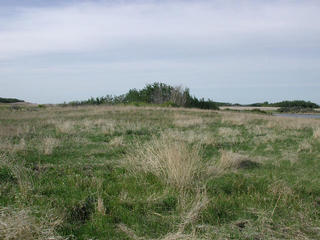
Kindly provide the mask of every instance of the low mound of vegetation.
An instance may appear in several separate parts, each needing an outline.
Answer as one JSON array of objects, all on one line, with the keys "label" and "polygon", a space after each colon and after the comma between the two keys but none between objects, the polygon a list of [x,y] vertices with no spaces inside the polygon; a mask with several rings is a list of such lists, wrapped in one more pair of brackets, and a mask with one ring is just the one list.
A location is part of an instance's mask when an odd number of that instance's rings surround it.
[{"label": "low mound of vegetation", "polygon": [[0,103],[13,103],[23,102],[25,101],[21,100],[14,98],[1,98],[0,96]]},{"label": "low mound of vegetation", "polygon": [[299,100],[295,100],[291,101],[284,101],[273,103],[266,102],[262,103],[256,103],[248,105],[248,106],[259,107],[273,107],[290,108],[297,108],[302,109],[306,108],[308,109],[319,108],[320,106],[317,104],[309,101]]},{"label": "low mound of vegetation", "polygon": [[297,107],[282,107],[278,109],[278,112],[285,113],[308,113],[317,112],[313,109],[315,108],[311,108]]},{"label": "low mound of vegetation", "polygon": [[179,86],[175,87],[162,83],[156,82],[152,84],[147,84],[143,89],[139,90],[135,89],[131,89],[125,94],[117,96],[107,95],[105,97],[101,97],[91,98],[87,100],[81,101],[74,101],[69,103],[69,105],[96,105],[107,104],[111,105],[118,104],[122,104],[145,105],[150,104],[156,105],[178,107],[196,108],[205,109],[218,109],[218,105],[214,102],[209,99],[207,101],[203,98],[199,99],[195,96],[191,96],[190,92],[188,88],[183,88]]}]

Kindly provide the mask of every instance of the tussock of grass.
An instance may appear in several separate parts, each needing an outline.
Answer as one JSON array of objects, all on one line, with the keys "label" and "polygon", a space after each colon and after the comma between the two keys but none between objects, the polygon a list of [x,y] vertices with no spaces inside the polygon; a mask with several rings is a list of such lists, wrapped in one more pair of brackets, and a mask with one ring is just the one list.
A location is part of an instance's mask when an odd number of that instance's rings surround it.
[{"label": "tussock of grass", "polygon": [[50,137],[46,137],[41,141],[43,142],[39,145],[40,149],[39,149],[43,154],[48,155],[52,154],[53,150],[58,146],[60,141],[58,140],[60,139]]},{"label": "tussock of grass", "polygon": [[103,201],[104,200],[100,197],[98,197],[96,209],[97,211],[98,212],[103,215],[105,215],[105,210],[106,212],[105,207]]},{"label": "tussock of grass", "polygon": [[304,139],[299,145],[298,150],[298,152],[312,152],[312,146],[308,140]]},{"label": "tussock of grass", "polygon": [[246,155],[239,154],[232,151],[228,151],[222,150],[220,159],[217,165],[217,167],[223,170],[232,169],[247,168],[251,168],[257,166],[258,164],[257,162],[253,161]]},{"label": "tussock of grass", "polygon": [[196,117],[188,115],[181,114],[177,114],[175,115],[174,116],[174,124],[178,127],[187,127],[196,125],[200,125],[204,122],[202,118],[200,117]]},{"label": "tussock of grass", "polygon": [[222,136],[227,137],[238,136],[240,134],[239,130],[230,128],[222,127],[220,128],[219,129],[219,135]]},{"label": "tussock of grass", "polygon": [[72,133],[74,132],[74,128],[75,122],[73,121],[68,120],[64,121],[58,120],[49,120],[48,123],[55,125],[55,126],[58,131],[58,132],[65,133]]},{"label": "tussock of grass", "polygon": [[209,132],[204,130],[198,131],[192,130],[180,131],[172,129],[170,129],[164,132],[164,134],[169,138],[174,139],[181,142],[186,142],[190,144],[196,143],[201,144],[212,144],[212,145],[216,143],[216,138],[213,134]]},{"label": "tussock of grass", "polygon": [[37,219],[31,215],[31,211],[28,209],[20,209],[4,208],[0,208],[0,239],[9,240],[17,239],[32,240],[48,240],[52,240],[65,239],[56,234],[55,227],[61,224],[61,222],[58,218],[50,221]]},{"label": "tussock of grass", "polygon": [[203,167],[200,155],[200,148],[198,145],[190,146],[187,143],[175,141],[165,136],[158,138],[154,137],[152,141],[149,142],[142,147],[136,149],[133,154],[132,153],[128,159],[131,166],[134,170],[142,171],[147,173],[151,173],[157,176],[168,184],[180,189],[184,189],[193,184],[196,178],[200,176]]},{"label": "tussock of grass", "polygon": [[27,146],[26,142],[24,138],[22,138],[18,141],[20,142],[15,144],[10,143],[10,140],[8,139],[1,139],[0,144],[0,151],[5,151],[11,154],[13,154],[19,151],[21,151],[25,150]]},{"label": "tussock of grass", "polygon": [[320,127],[317,127],[313,129],[313,137],[317,139],[320,139]]}]

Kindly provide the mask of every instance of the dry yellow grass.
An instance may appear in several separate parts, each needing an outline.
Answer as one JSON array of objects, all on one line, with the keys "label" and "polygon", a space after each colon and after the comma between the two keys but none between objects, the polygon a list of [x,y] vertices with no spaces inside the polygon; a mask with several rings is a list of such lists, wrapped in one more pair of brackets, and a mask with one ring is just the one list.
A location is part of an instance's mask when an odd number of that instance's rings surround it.
[{"label": "dry yellow grass", "polygon": [[109,142],[111,143],[108,143],[112,146],[122,146],[124,145],[124,141],[123,136],[119,136],[114,138]]},{"label": "dry yellow grass", "polygon": [[54,229],[57,226],[62,222],[58,219],[44,220],[40,221],[31,215],[31,211],[28,209],[22,209],[0,208],[0,239],[9,240],[19,239],[28,240],[54,240],[63,239],[62,237],[58,236]]},{"label": "dry yellow grass", "polygon": [[190,143],[208,144],[212,144],[216,143],[216,139],[214,135],[211,132],[203,130],[199,131],[193,130],[180,131],[175,129],[169,129],[163,132],[163,134],[167,136],[169,138],[174,139],[178,141],[184,141]]},{"label": "dry yellow grass", "polygon": [[55,125],[55,126],[57,130],[58,131],[62,133],[71,133],[75,130],[74,129],[75,122],[70,120],[63,121],[59,120],[49,120],[48,123],[51,124]]},{"label": "dry yellow grass", "polygon": [[283,117],[281,116],[277,117],[273,116],[272,119],[268,119],[271,120],[267,122],[266,126],[269,128],[291,129],[297,129],[297,130],[306,128],[315,127],[320,127],[320,121],[316,119],[298,118]]},{"label": "dry yellow grass", "polygon": [[[292,163],[294,163],[298,161],[299,159],[298,152],[296,151],[283,151],[281,154],[281,159],[279,160],[283,160],[290,161]],[[274,162],[275,165],[279,165],[280,163],[280,161],[278,161]]]},{"label": "dry yellow grass", "polygon": [[201,117],[190,116],[185,114],[175,114],[174,117],[174,122],[175,126],[180,127],[187,127],[196,125],[200,125],[203,124],[204,121],[203,120]]},{"label": "dry yellow grass", "polygon": [[276,182],[275,182],[269,186],[269,190],[274,196],[278,197],[280,195],[284,197],[285,198],[287,198],[293,194],[293,190],[283,181],[278,181]]},{"label": "dry yellow grass", "polygon": [[317,127],[313,129],[313,137],[317,139],[320,139],[320,127]]},{"label": "dry yellow grass", "polygon": [[105,211],[106,211],[104,206],[103,199],[99,196],[97,200],[97,204],[96,208],[97,212],[98,212],[103,215],[105,215]]},{"label": "dry yellow grass", "polygon": [[227,137],[237,136],[240,135],[240,131],[238,129],[234,129],[225,127],[220,127],[222,128],[219,128],[218,132],[220,136]]},{"label": "dry yellow grass", "polygon": [[244,125],[248,123],[248,122],[258,118],[262,116],[256,114],[240,113],[226,112],[222,112],[220,113],[222,118],[221,119],[222,123],[231,123],[235,125]]},{"label": "dry yellow grass", "polygon": [[29,133],[33,132],[34,133],[36,131],[34,127],[27,124],[23,124],[23,125],[13,127],[13,126],[0,125],[0,137],[7,137],[18,136],[22,136]]},{"label": "dry yellow grass", "polygon": [[312,152],[312,146],[308,140],[304,139],[299,145],[298,150],[298,152]]},{"label": "dry yellow grass", "polygon": [[296,118],[279,116],[275,116],[256,114],[250,113],[228,112],[220,112],[222,123],[231,123],[235,125],[245,125],[249,122],[255,120],[262,120],[266,122],[265,127],[269,128],[292,129],[300,129],[313,127],[314,128],[320,128],[320,122],[318,119]]},{"label": "dry yellow grass", "polygon": [[9,141],[9,139],[3,138],[2,138],[0,140],[0,150],[8,152],[11,154],[17,152],[17,151],[21,151],[26,149],[26,143],[24,139],[25,138],[21,138],[19,142],[20,143],[14,144]]},{"label": "dry yellow grass", "polygon": [[48,155],[52,154],[53,150],[59,145],[59,139],[50,137],[46,137],[42,140],[41,144],[37,145],[39,146],[39,149],[43,154]]},{"label": "dry yellow grass", "polygon": [[222,170],[231,169],[237,169],[242,167],[242,165],[250,162],[250,163],[252,162],[247,155],[243,155],[232,151],[220,150],[221,156],[218,163],[217,162],[217,167]]},{"label": "dry yellow grass", "polygon": [[200,175],[202,165],[201,164],[200,150],[198,146],[189,147],[185,142],[181,142],[175,141],[165,136],[161,136],[160,139],[155,138],[145,145],[136,149],[133,154],[132,153],[128,159],[131,166],[136,170],[141,170],[145,172],[150,172],[163,179],[166,183],[174,186],[179,189],[183,189],[193,184],[196,177]]}]

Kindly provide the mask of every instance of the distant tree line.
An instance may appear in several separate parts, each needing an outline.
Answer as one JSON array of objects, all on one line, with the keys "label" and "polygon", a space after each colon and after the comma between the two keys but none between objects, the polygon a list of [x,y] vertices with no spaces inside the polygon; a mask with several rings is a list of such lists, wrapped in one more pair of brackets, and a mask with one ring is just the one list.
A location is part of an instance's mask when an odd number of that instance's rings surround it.
[{"label": "distant tree line", "polygon": [[156,82],[151,84],[147,84],[143,89],[131,89],[125,94],[116,96],[114,95],[107,95],[102,97],[98,97],[80,101],[73,101],[68,103],[64,103],[64,105],[71,105],[75,106],[80,105],[94,105],[107,104],[111,105],[118,104],[128,104],[141,105],[152,104],[165,106],[195,108],[206,109],[218,109],[222,106],[242,106],[265,107],[280,107],[284,111],[288,111],[291,109],[310,109],[319,108],[318,104],[308,101],[299,100],[289,101],[284,101],[273,103],[266,102],[249,104],[249,105],[234,104],[222,102],[215,102],[209,99],[199,98],[191,95],[189,89],[178,86],[174,87],[163,83]]},{"label": "distant tree line", "polygon": [[1,98],[0,96],[0,103],[11,103],[24,102],[24,101],[19,99],[13,98]]},{"label": "distant tree line", "polygon": [[290,108],[311,108],[309,109],[315,108],[319,108],[319,105],[315,103],[308,101],[299,100],[295,100],[293,101],[284,101],[273,103],[263,102],[265,103],[257,103],[251,104],[248,106],[265,107],[273,107]]},{"label": "distant tree line", "polygon": [[218,109],[218,105],[214,102],[209,99],[207,101],[203,98],[198,99],[197,97],[191,95],[188,88],[184,88],[180,86],[175,87],[162,83],[156,82],[151,84],[147,84],[144,88],[140,90],[136,89],[131,89],[125,94],[117,96],[109,95],[102,97],[91,98],[87,100],[81,101],[75,101],[68,103],[71,105],[89,105],[112,104],[155,104],[164,106],[183,107],[193,108],[208,109]]}]

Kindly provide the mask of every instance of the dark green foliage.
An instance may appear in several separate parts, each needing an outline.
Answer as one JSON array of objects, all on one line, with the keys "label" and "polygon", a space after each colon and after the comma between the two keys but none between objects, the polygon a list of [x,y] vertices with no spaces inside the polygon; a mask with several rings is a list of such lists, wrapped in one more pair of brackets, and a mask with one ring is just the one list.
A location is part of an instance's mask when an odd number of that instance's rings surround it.
[{"label": "dark green foliage", "polygon": [[[218,105],[214,102],[210,100],[206,100],[203,98],[199,99],[194,96],[191,96],[188,88],[183,89],[182,87],[175,87],[162,83],[156,82],[151,84],[147,84],[144,88],[140,90],[134,89],[130,89],[126,94],[117,96],[107,95],[104,97],[97,97],[95,98],[91,97],[90,99],[82,101],[73,101],[68,104],[73,106],[82,105],[94,105],[107,104],[111,105],[116,104],[132,104],[136,106],[142,106],[146,104],[155,104],[160,105],[164,107],[184,107],[206,109],[218,109]],[[65,102],[62,106],[66,106]]]},{"label": "dark green foliage", "polygon": [[190,96],[189,92],[187,92],[187,94],[186,107],[195,108],[205,109],[209,109],[218,110],[219,108],[216,103],[210,100],[204,100],[204,98],[199,99],[193,96]]},{"label": "dark green foliage", "polygon": [[284,101],[273,103],[263,102],[265,103],[256,103],[248,105],[248,106],[263,107],[274,107],[293,108],[319,108],[319,105],[315,103],[309,101],[299,100],[295,100],[291,101]]},{"label": "dark green foliage", "polygon": [[314,112],[314,109],[312,108],[299,107],[295,106],[297,107],[282,107],[279,109],[278,110],[279,112],[286,113],[299,113],[310,112]]},{"label": "dark green foliage", "polygon": [[91,97],[90,99],[81,101],[74,101],[70,102],[67,104],[65,103],[61,105],[63,106],[70,105],[74,106],[83,105],[95,105],[108,104],[110,105],[124,103],[124,95],[115,96],[111,95],[107,95],[104,97],[97,97],[95,98]]},{"label": "dark green foliage", "polygon": [[1,98],[0,96],[0,103],[11,103],[24,102],[24,100],[20,100],[15,98]]},{"label": "dark green foliage", "polygon": [[269,113],[260,109],[253,109],[249,111],[251,112],[261,114],[267,114]]},{"label": "dark green foliage", "polygon": [[77,204],[72,208],[69,214],[69,218],[68,221],[74,223],[78,222],[83,223],[85,223],[90,217],[94,210],[94,204],[95,202],[93,197],[87,197],[84,201]]},{"label": "dark green foliage", "polygon": [[286,107],[290,108],[294,107],[303,108],[319,108],[319,105],[316,104],[309,101],[308,102],[306,101],[300,100],[297,100],[293,101],[284,101],[272,104],[270,105],[277,107]]},{"label": "dark green foliage", "polygon": [[15,182],[16,180],[16,179],[10,168],[6,167],[7,166],[4,166],[0,167],[0,183],[3,182]]}]

